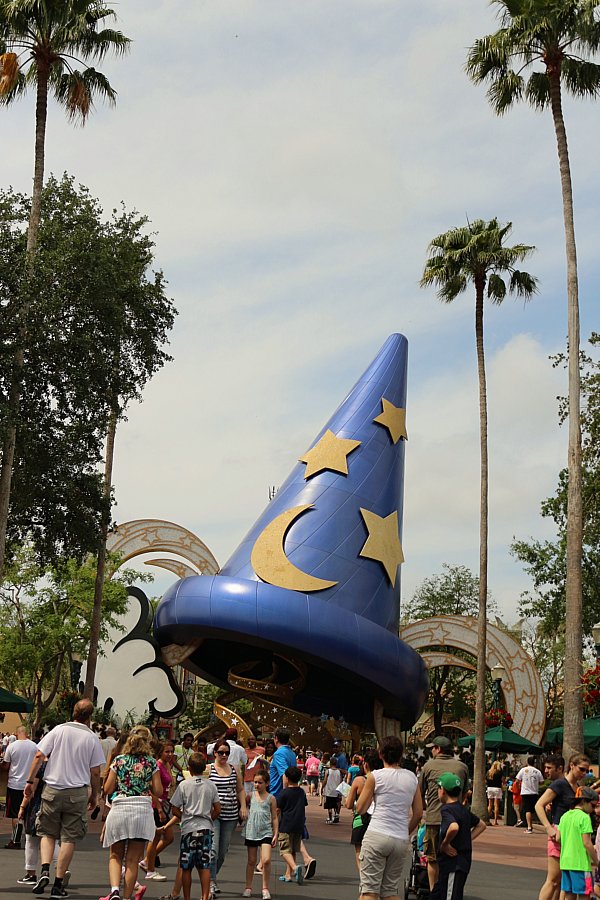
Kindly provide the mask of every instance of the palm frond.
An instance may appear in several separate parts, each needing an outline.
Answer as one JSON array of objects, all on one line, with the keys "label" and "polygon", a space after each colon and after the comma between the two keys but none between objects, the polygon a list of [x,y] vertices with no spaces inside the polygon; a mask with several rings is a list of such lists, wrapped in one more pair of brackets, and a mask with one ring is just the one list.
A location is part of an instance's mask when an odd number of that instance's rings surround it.
[{"label": "palm frond", "polygon": [[94,105],[94,97],[98,96],[113,105],[116,101],[116,93],[105,76],[93,68],[88,68],[82,71],[75,71],[62,74],[53,86],[56,99],[66,108],[69,119],[78,120],[83,124]]},{"label": "palm frond", "polygon": [[539,282],[537,278],[526,272],[516,270],[511,273],[510,282],[510,291],[518,297],[528,300],[538,292],[538,286]]},{"label": "palm frond", "polygon": [[548,106],[550,102],[550,86],[551,84],[549,76],[544,72],[533,72],[528,79],[525,91],[526,98],[534,109],[542,110]]},{"label": "palm frond", "polygon": [[5,52],[0,57],[0,95],[6,95],[12,91],[17,81],[19,73],[18,56],[12,52]]},{"label": "palm frond", "polygon": [[574,96],[579,98],[592,97],[598,96],[600,92],[600,65],[590,61],[568,58],[564,60],[562,67],[562,74],[563,82],[568,92]]},{"label": "palm frond", "polygon": [[525,84],[524,78],[512,70],[508,70],[503,74],[496,78],[490,86],[487,92],[487,96],[490,103],[498,115],[503,115],[516,102],[520,101],[523,96]]},{"label": "palm frond", "polygon": [[488,276],[487,289],[488,298],[494,303],[500,305],[505,298],[507,290],[506,285],[502,277],[495,273],[493,273]]}]

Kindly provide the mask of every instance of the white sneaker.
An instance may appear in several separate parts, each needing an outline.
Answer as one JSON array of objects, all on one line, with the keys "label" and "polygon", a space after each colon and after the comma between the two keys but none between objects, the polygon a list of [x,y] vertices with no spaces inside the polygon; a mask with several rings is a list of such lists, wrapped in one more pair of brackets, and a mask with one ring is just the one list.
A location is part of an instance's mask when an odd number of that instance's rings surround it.
[{"label": "white sneaker", "polygon": [[167,880],[167,877],[156,871],[152,872],[148,871],[145,876],[145,880],[152,880],[158,882],[163,882]]}]

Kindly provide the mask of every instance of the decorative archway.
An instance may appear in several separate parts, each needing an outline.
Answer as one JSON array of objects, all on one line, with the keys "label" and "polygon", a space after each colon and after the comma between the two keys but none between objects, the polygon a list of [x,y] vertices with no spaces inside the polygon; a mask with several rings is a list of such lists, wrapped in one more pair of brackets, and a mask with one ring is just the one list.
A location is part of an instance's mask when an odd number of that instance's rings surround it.
[{"label": "decorative archway", "polygon": [[[502,689],[507,709],[512,714],[514,731],[538,744],[543,736],[545,724],[545,699],[540,677],[532,660],[520,644],[508,634],[488,623],[487,628],[487,651],[486,664],[489,669],[500,664],[505,667],[506,673],[502,681]],[[477,622],[473,617],[459,616],[440,616],[426,619],[410,624],[401,629],[400,637],[414,649],[423,651],[426,659],[429,648],[440,647],[457,649],[477,657]],[[443,657],[447,654],[435,654]]]},{"label": "decorative archway", "polygon": [[117,553],[122,557],[121,565],[128,560],[149,552],[164,552],[173,553],[192,565],[167,559],[156,559],[149,561],[148,565],[155,565],[169,569],[180,577],[199,574],[214,575],[219,572],[219,565],[208,547],[192,532],[174,523],[162,520],[142,519],[122,523],[108,536],[107,547],[108,552]]}]

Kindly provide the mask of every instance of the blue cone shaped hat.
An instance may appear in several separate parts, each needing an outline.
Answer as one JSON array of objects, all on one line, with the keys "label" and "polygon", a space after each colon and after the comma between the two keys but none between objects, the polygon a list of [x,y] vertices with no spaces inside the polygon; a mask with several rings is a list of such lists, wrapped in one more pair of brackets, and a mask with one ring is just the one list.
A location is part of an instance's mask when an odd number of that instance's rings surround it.
[{"label": "blue cone shaped hat", "polygon": [[379,701],[386,717],[398,719],[405,730],[413,725],[424,707],[428,685],[425,665],[419,655],[399,639],[400,578],[406,398],[407,339],[397,334],[390,336],[381,351],[298,462],[293,471],[218,575],[189,577],[176,583],[163,597],[155,618],[155,632],[160,644],[200,642],[185,665],[211,682],[244,690],[271,694],[299,711],[314,715],[325,713],[368,727],[374,723],[374,701]]}]

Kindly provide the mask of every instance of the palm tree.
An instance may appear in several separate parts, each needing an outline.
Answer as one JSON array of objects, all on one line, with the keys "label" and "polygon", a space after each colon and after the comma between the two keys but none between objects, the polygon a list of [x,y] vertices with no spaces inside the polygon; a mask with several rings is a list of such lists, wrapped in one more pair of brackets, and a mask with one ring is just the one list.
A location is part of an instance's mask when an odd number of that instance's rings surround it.
[{"label": "palm tree", "polygon": [[489,82],[487,97],[497,114],[501,115],[522,98],[539,111],[549,107],[552,114],[557,144],[562,194],[567,268],[568,329],[568,412],[569,418],[566,587],[566,620],[568,624],[565,657],[564,753],[566,758],[583,747],[583,716],[581,686],[582,664],[582,545],[583,541],[579,354],[580,344],[578,281],[571,174],[566,133],[562,107],[562,87],[575,97],[595,97],[600,91],[600,66],[590,59],[600,48],[600,0],[494,0],[500,11],[501,29],[475,42],[469,53],[466,67],[469,77],[476,83]]},{"label": "palm tree", "polygon": [[484,346],[484,298],[486,294],[491,302],[501,304],[508,292],[528,300],[537,290],[537,279],[528,273],[517,269],[516,264],[529,256],[535,248],[521,243],[508,248],[503,242],[513,228],[511,223],[501,226],[495,218],[488,222],[477,220],[464,226],[451,229],[433,239],[428,248],[429,254],[421,281],[421,287],[436,286],[438,299],[449,304],[472,283],[475,289],[475,331],[479,387],[480,444],[480,547],[475,726],[476,733],[473,790],[473,810],[480,816],[486,816],[484,735],[485,731],[485,710],[488,572],[488,464],[487,397]]},{"label": "palm tree", "polygon": [[41,202],[44,177],[45,143],[48,99],[50,91],[66,110],[69,117],[84,123],[93,106],[94,97],[99,96],[114,105],[117,94],[105,76],[85,61],[101,61],[109,51],[119,54],[127,52],[130,41],[120,31],[100,27],[105,20],[116,17],[114,12],[95,0],[0,0],[0,102],[11,103],[33,85],[36,92],[34,173],[31,208],[27,239],[27,268],[19,318],[19,335],[16,343],[9,395],[10,419],[6,425],[2,443],[2,458],[0,470],[0,581],[4,570],[7,524],[17,431],[29,307],[27,296],[28,277],[33,270],[41,213]]}]

